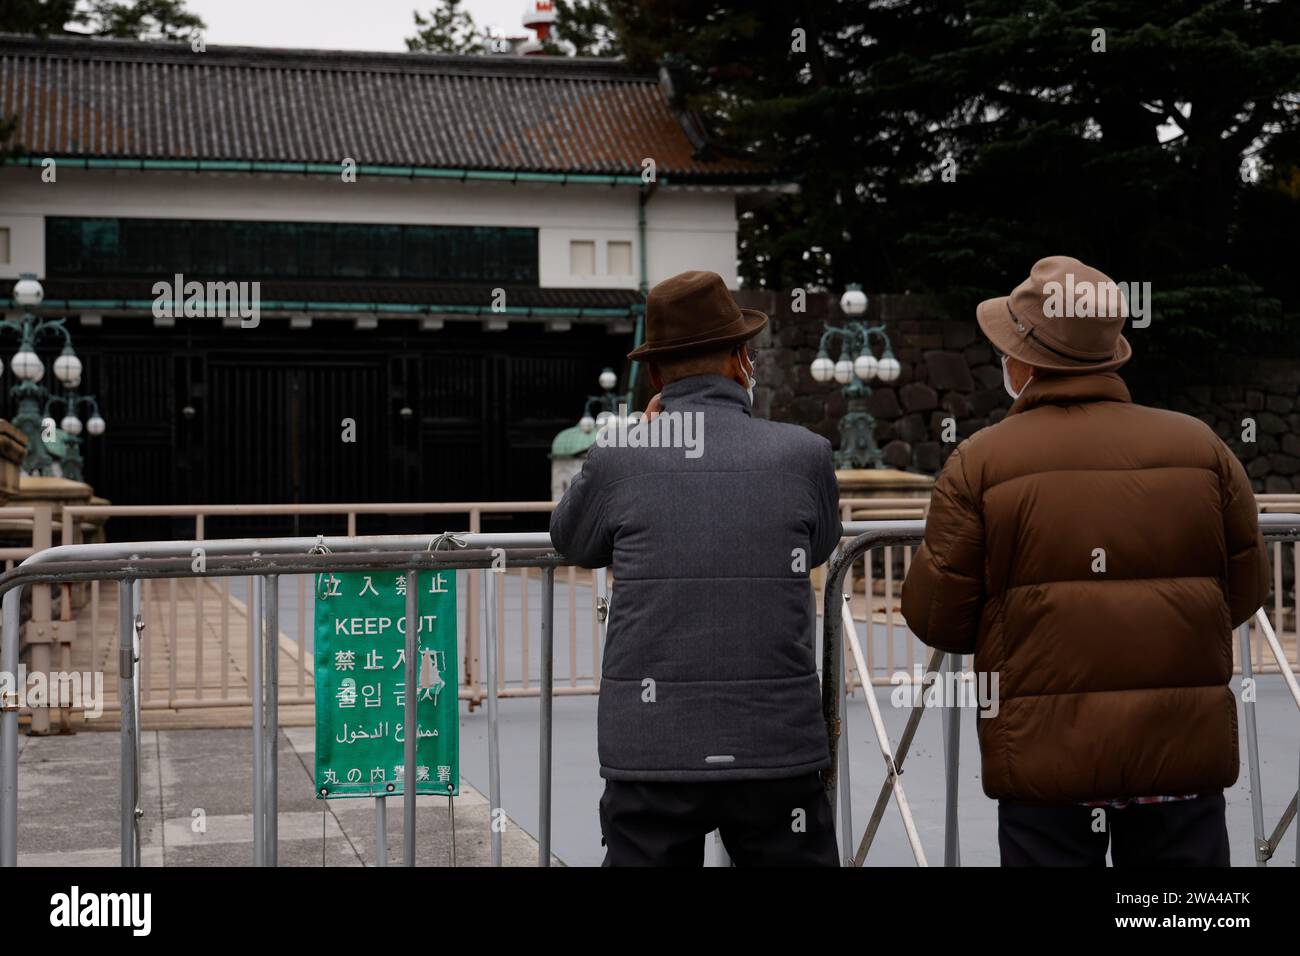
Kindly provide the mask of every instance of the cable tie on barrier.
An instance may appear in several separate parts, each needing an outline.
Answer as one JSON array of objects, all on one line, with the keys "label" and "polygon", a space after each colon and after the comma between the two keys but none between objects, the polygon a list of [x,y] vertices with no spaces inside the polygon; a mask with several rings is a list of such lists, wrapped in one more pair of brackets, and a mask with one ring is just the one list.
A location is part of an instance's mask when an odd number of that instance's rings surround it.
[{"label": "cable tie on barrier", "polygon": [[[338,580],[331,570],[328,583],[333,586],[322,595],[320,586],[324,573],[318,573],[315,577],[316,596],[318,600],[333,596],[337,591]],[[318,533],[316,543],[308,550],[308,554],[313,555],[329,554],[334,553],[323,542],[323,534]]]},{"label": "cable tie on barrier", "polygon": [[445,545],[462,549],[466,548],[468,544],[460,534],[453,532],[444,532],[434,536],[425,551],[438,551]]}]

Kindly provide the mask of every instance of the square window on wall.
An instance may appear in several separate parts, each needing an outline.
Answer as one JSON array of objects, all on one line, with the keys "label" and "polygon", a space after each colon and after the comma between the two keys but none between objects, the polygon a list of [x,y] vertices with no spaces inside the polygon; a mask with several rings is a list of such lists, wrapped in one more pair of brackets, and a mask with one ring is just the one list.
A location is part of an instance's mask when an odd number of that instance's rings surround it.
[{"label": "square window on wall", "polygon": [[578,277],[587,277],[596,275],[595,250],[595,241],[571,240],[570,245],[570,275]]},{"label": "square window on wall", "polygon": [[607,274],[613,276],[624,276],[629,277],[633,274],[632,257],[632,243],[625,241],[612,241],[607,244]]}]

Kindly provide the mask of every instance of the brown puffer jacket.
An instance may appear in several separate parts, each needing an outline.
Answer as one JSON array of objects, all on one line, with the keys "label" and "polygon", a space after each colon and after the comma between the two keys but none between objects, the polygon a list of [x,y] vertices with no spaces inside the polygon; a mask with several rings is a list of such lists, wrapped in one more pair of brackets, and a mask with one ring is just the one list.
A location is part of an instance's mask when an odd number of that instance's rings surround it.
[{"label": "brown puffer jacket", "polygon": [[978,720],[985,793],[994,798],[1038,802],[1063,802],[1214,791],[1234,784],[1239,771],[1235,696],[1230,688],[1233,628],[1248,618],[1267,596],[1268,566],[1251,487],[1239,462],[1207,426],[1192,417],[1132,404],[1127,388],[1115,373],[1032,379],[1001,423],[974,434],[949,458],[934,487],[925,535],[902,590],[902,608],[910,628],[930,646],[975,655],[976,672],[998,674],[998,715]]}]

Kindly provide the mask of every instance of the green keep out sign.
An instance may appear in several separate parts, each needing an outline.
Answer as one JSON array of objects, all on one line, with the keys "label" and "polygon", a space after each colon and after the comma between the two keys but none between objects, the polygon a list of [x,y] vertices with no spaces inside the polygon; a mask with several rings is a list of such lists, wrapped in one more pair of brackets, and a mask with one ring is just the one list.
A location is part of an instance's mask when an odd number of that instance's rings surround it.
[{"label": "green keep out sign", "polygon": [[[405,692],[406,576],[402,571],[325,573],[316,577],[315,628],[316,791],[318,798],[377,796],[404,793]],[[456,578],[454,571],[422,572],[416,578],[418,595],[417,794],[458,794],[458,724]]]}]

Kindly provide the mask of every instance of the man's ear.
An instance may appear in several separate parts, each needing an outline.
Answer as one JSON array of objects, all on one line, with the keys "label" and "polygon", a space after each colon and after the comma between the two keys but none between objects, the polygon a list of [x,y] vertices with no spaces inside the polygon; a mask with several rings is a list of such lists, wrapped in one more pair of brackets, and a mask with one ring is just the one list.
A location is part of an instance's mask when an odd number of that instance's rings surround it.
[{"label": "man's ear", "polygon": [[647,369],[652,386],[656,392],[661,392],[663,388],[663,384],[661,375],[659,369],[655,363],[651,362],[647,364]]}]

